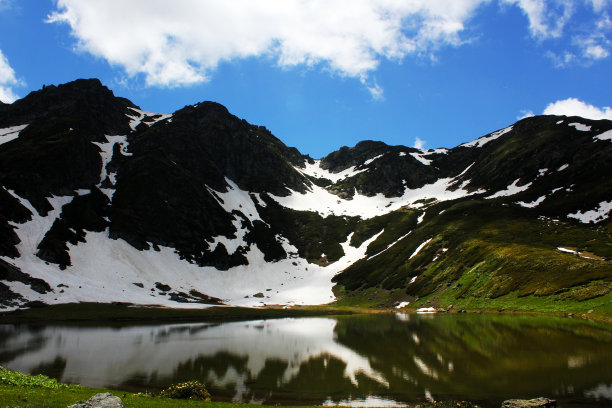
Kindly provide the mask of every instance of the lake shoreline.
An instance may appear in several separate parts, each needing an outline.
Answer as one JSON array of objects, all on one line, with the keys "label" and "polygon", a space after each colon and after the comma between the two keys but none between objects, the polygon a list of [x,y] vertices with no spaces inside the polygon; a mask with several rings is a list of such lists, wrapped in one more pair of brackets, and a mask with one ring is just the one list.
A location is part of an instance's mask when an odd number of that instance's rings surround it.
[{"label": "lake shoreline", "polygon": [[[173,323],[259,320],[285,318],[312,317],[364,314],[391,314],[395,313],[416,314],[418,309],[414,308],[380,308],[351,306],[317,305],[287,307],[283,306],[269,306],[253,308],[226,306],[213,306],[202,308],[171,308],[154,305],[136,305],[125,303],[67,303],[69,304],[46,305],[4,312],[0,312],[0,324],[41,323],[131,323]],[[561,317],[571,319],[583,319],[591,321],[612,324],[612,317],[596,313],[550,312],[533,310],[509,309],[500,310],[490,309],[457,309],[451,310],[437,309],[435,313],[450,313],[528,315]]]}]

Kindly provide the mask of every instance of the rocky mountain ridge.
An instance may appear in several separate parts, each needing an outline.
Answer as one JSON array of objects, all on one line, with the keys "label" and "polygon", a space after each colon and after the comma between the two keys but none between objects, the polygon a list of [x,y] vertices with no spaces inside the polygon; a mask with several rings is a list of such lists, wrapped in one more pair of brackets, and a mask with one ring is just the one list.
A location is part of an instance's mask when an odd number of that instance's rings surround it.
[{"label": "rocky mountain ridge", "polygon": [[[444,296],[488,298],[515,294],[572,297],[574,292],[596,294],[595,298],[608,299],[611,285],[610,212],[612,208],[612,121],[549,116],[533,117],[451,149],[422,150],[367,140],[315,160],[284,144],[264,127],[253,125],[230,114],[224,106],[206,101],[166,115],[146,112],[104,87],[98,80],[78,80],[67,84],[47,87],[9,105],[0,105],[0,306],[6,309],[27,306],[32,302],[55,303],[90,301],[191,306],[204,303],[242,305],[327,303],[352,291],[383,290],[387,302],[424,300],[448,301]],[[467,291],[462,280],[471,274],[497,277],[477,284],[475,278]],[[537,272],[543,258],[563,277]],[[523,273],[534,273],[542,279],[526,279]],[[514,230],[519,225],[525,236]]]}]

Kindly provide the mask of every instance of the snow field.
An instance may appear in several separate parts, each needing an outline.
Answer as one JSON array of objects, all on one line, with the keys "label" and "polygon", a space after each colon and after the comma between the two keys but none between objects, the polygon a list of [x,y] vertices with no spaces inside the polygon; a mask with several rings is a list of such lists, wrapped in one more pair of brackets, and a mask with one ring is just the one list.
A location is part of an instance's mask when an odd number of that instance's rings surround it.
[{"label": "snow field", "polygon": [[582,223],[598,222],[603,220],[607,218],[612,210],[612,201],[602,201],[597,208],[583,212],[578,210],[576,213],[571,213],[566,216],[569,218],[573,218],[578,220]]},{"label": "snow field", "polygon": [[[220,271],[213,267],[200,267],[182,260],[173,248],[163,247],[158,250],[139,251],[124,241],[110,239],[107,232],[87,232],[86,242],[76,245],[68,244],[72,265],[62,271],[56,265],[47,263],[35,256],[38,245],[61,211],[61,206],[70,202],[73,197],[55,197],[49,200],[54,208],[46,217],[37,214],[28,201],[11,192],[25,206],[35,214],[30,222],[15,225],[17,234],[22,241],[17,248],[21,255],[18,259],[1,258],[33,276],[44,279],[55,289],[54,293],[42,295],[31,290],[28,286],[18,282],[7,282],[12,290],[30,300],[41,300],[49,304],[87,301],[112,302],[118,301],[139,304],[152,304],[176,307],[204,307],[200,304],[176,303],[154,288],[157,281],[172,287],[170,292],[188,292],[193,289],[205,294],[223,299],[227,304],[253,307],[268,304],[324,304],[335,300],[332,291],[332,277],[364,256],[368,245],[378,237],[380,233],[366,241],[358,249],[349,245],[351,234],[342,245],[346,256],[326,267],[318,266],[296,256],[273,263],[265,262],[263,253],[254,245],[247,248],[248,265],[235,267],[225,271]],[[243,231],[238,228],[238,237],[232,243],[227,237],[217,237],[212,245],[225,244],[230,251],[246,245],[242,240]],[[229,192],[223,194],[241,197],[245,208],[250,197],[240,190],[230,186]],[[285,239],[278,237],[285,251],[291,253],[299,252]],[[60,284],[67,285],[60,294],[57,288]],[[264,293],[264,298],[252,297],[259,292]],[[142,288],[133,283],[143,284]]]},{"label": "snow field", "polygon": [[270,196],[282,206],[296,210],[317,212],[324,217],[331,215],[357,216],[366,219],[391,212],[408,205],[419,207],[415,202],[424,199],[433,198],[440,201],[451,200],[475,194],[483,193],[483,190],[469,192],[463,189],[470,181],[465,181],[459,188],[453,191],[448,189],[457,183],[457,178],[463,175],[473,164],[456,177],[439,179],[434,183],[415,189],[406,188],[402,197],[386,197],[380,193],[371,197],[365,196],[356,192],[351,200],[344,200],[329,192],[324,188],[314,185],[305,193],[292,191],[290,195],[283,197],[270,194]]}]

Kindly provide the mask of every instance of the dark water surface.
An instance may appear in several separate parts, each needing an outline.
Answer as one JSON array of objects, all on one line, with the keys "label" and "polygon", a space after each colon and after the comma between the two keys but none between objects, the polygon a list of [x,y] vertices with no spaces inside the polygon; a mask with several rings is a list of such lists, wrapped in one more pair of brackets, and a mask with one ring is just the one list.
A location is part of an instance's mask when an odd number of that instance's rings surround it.
[{"label": "dark water surface", "polygon": [[421,316],[400,314],[314,318],[301,318],[208,324],[140,325],[113,327],[79,326],[0,325],[0,363],[7,368],[32,373],[42,373],[66,382],[136,391],[156,391],[177,382],[200,380],[206,384],[214,399],[271,404],[327,404],[389,406],[429,400],[463,399],[478,402],[485,407],[499,407],[503,399],[545,396],[557,399],[560,407],[612,407],[612,326],[577,320],[535,316],[485,315],[437,315]]}]

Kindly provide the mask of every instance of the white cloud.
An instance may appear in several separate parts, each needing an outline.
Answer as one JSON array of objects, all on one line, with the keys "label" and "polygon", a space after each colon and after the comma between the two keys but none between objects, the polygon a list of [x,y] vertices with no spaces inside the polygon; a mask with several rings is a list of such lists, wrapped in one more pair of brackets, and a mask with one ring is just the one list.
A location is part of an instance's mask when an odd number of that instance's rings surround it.
[{"label": "white cloud", "polygon": [[603,35],[597,33],[587,37],[575,37],[573,41],[576,46],[581,50],[583,57],[587,60],[593,60],[591,61],[607,58],[610,54],[609,50],[606,48],[610,46],[610,41]]},{"label": "white cloud", "polygon": [[[369,76],[383,60],[400,61],[408,55],[427,55],[443,46],[459,46],[462,42],[460,35],[477,8],[491,0],[309,0],[236,0],[228,1],[206,0],[178,0],[170,2],[163,0],[109,0],[101,1],[57,0],[57,10],[48,17],[48,22],[68,24],[80,50],[103,58],[124,70],[130,76],[143,74],[148,85],[167,86],[187,85],[207,80],[221,62],[252,57],[267,57],[282,67],[306,66],[323,68],[337,75],[360,79]],[[374,98],[382,97],[382,88],[375,83],[362,81]]]},{"label": "white cloud", "polygon": [[599,108],[597,107],[575,98],[569,98],[564,100],[560,100],[549,104],[544,110],[543,115],[554,115],[577,116],[595,120],[604,119],[612,120],[612,108],[608,107]]},{"label": "white cloud", "polygon": [[463,38],[469,22],[481,6],[491,3],[520,8],[527,19],[531,36],[540,42],[556,39],[545,53],[559,67],[577,63],[588,63],[610,57],[611,49],[607,36],[611,26],[608,10],[612,0],[309,0],[174,0],[106,0],[102,1],[56,0],[57,6],[48,17],[48,22],[67,24],[77,42],[76,49],[104,59],[123,71],[118,76],[131,78],[142,75],[147,85],[170,86],[188,85],[209,80],[220,63],[251,58],[265,58],[282,68],[304,67],[328,71],[333,75],[358,79],[374,99],[383,100],[384,91],[371,77],[383,60],[400,62],[408,56],[425,57],[435,60],[437,51],[444,47],[458,47],[471,39]]},{"label": "white cloud", "polygon": [[532,110],[521,110],[519,116],[517,116],[517,120],[521,120],[526,118],[535,116]]},{"label": "white cloud", "polygon": [[422,150],[426,144],[426,141],[421,139],[418,137],[416,137],[414,143],[413,147],[417,149]]},{"label": "white cloud", "polygon": [[586,0],[588,1],[586,2],[591,4],[595,12],[600,12],[604,10],[610,4],[612,4],[612,0]]},{"label": "white cloud", "polygon": [[14,92],[12,88],[20,83],[15,76],[15,73],[13,69],[10,65],[8,60],[0,49],[0,101],[7,103],[11,103],[19,98]]},{"label": "white cloud", "polygon": [[546,51],[545,55],[552,60],[555,66],[560,68],[575,64],[587,65],[610,56],[610,47],[611,43],[608,39],[608,35],[612,27],[607,8],[612,4],[612,0],[500,0],[501,5],[516,5],[528,17],[531,36],[541,42],[552,39],[563,40],[563,42],[557,42],[557,46],[561,45],[561,49],[554,51],[550,49]]},{"label": "white cloud", "polygon": [[501,0],[502,4],[511,4],[520,7],[529,20],[529,26],[532,36],[539,39],[553,38],[557,38],[561,36],[566,25],[572,16],[574,11],[574,1],[570,0],[555,0],[551,1],[543,0]]}]

